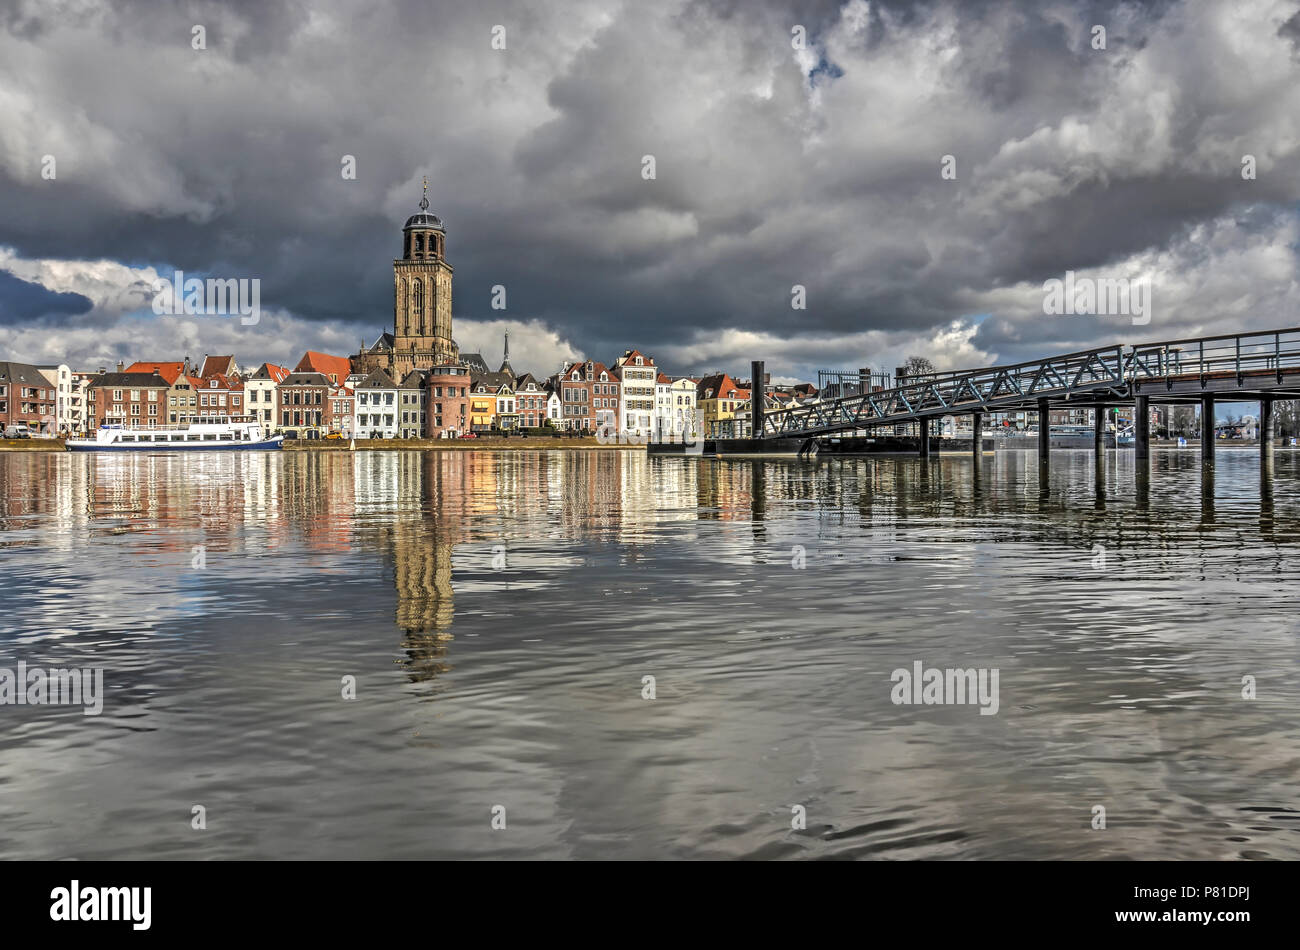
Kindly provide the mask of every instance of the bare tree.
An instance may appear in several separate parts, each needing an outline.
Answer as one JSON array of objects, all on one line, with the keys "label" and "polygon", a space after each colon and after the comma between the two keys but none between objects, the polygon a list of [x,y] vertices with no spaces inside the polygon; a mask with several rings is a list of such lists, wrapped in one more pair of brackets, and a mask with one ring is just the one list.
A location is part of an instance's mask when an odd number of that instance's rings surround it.
[{"label": "bare tree", "polygon": [[904,364],[905,375],[909,378],[920,376],[934,375],[937,371],[932,361],[925,357],[914,355],[909,355]]},{"label": "bare tree", "polygon": [[1281,438],[1290,438],[1300,435],[1300,401],[1294,400],[1277,400],[1274,404],[1277,433]]}]

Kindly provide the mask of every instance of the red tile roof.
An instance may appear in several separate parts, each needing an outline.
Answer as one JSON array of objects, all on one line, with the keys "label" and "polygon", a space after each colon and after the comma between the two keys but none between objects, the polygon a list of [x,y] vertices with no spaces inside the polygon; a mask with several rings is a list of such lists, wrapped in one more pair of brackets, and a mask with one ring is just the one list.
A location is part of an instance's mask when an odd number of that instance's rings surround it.
[{"label": "red tile roof", "polygon": [[122,371],[129,373],[152,373],[156,370],[170,386],[175,384],[177,378],[181,376],[184,368],[184,362],[156,362],[138,361]]},{"label": "red tile roof", "polygon": [[199,375],[204,378],[214,375],[223,374],[229,374],[231,365],[234,361],[233,355],[225,356],[206,356],[202,365]]},{"label": "red tile roof", "polygon": [[338,384],[344,382],[351,373],[351,363],[347,357],[339,357],[308,350],[294,369],[294,372],[319,372]]}]

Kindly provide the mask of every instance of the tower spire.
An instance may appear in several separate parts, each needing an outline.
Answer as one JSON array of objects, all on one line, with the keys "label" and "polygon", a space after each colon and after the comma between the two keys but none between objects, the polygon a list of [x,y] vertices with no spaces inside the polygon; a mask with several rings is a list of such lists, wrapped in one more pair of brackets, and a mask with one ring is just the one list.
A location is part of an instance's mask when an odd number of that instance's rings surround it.
[{"label": "tower spire", "polygon": [[508,330],[505,334],[503,360],[498,372],[506,373],[513,379],[516,375],[509,361],[509,351]]},{"label": "tower spire", "polygon": [[427,176],[423,176],[423,191],[422,198],[419,205],[422,211],[427,211],[429,204],[427,196],[428,181]]}]

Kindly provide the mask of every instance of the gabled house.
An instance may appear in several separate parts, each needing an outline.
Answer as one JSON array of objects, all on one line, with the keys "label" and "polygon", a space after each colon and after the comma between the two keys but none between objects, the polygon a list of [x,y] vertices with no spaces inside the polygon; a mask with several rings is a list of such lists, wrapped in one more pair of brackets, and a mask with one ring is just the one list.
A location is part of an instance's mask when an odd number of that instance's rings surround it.
[{"label": "gabled house", "polygon": [[649,439],[652,433],[655,402],[657,371],[653,359],[635,350],[629,350],[616,360],[611,373],[620,383],[619,401],[617,411],[614,415],[616,427],[623,436],[639,439]]},{"label": "gabled house", "polygon": [[276,410],[278,402],[276,396],[279,384],[290,374],[288,368],[276,364],[264,363],[244,379],[244,392],[246,413],[264,426],[269,431],[276,431],[279,427],[278,414]]},{"label": "gabled house", "polygon": [[280,382],[277,388],[279,397],[280,428],[297,432],[299,438],[311,433],[320,436],[331,429],[334,422],[330,402],[331,393],[339,386],[323,374],[316,372],[293,372]]},{"label": "gabled house", "polygon": [[684,438],[700,438],[700,425],[697,419],[697,380],[689,377],[672,378],[660,373],[656,385],[656,410],[652,440],[661,442],[680,441]]},{"label": "gabled house", "polygon": [[561,410],[561,426],[567,430],[594,432],[602,423],[613,429],[617,424],[615,416],[618,409],[620,385],[603,364],[589,360],[584,362],[568,364],[551,380],[560,394]]},{"label": "gabled house", "polygon": [[189,422],[198,419],[198,390],[202,381],[194,374],[188,359],[183,361],[137,361],[121,371],[128,373],[154,373],[166,380],[169,385],[165,400],[165,424],[170,426]]},{"label": "gabled house", "polygon": [[545,426],[548,418],[548,395],[545,384],[537,380],[529,372],[515,379],[514,387],[520,426],[526,428],[536,428]]},{"label": "gabled house", "polygon": [[500,371],[487,373],[471,373],[470,414],[472,431],[485,432],[492,429],[503,430],[518,428],[518,416],[515,405],[514,378],[509,372]]},{"label": "gabled house", "polygon": [[245,415],[243,382],[236,377],[230,377],[217,372],[207,377],[195,380],[191,377],[198,399],[197,416],[199,421],[210,421],[220,418],[243,418]]},{"label": "gabled house", "polygon": [[384,369],[376,369],[354,385],[355,399],[354,423],[352,429],[356,438],[397,439],[399,430],[399,410],[398,406],[399,386]]},{"label": "gabled house", "polygon": [[702,378],[697,385],[697,405],[701,411],[701,419],[703,427],[702,437],[712,438],[734,434],[734,422],[738,412],[748,410],[750,394],[748,385],[743,386],[724,372],[709,375]]},{"label": "gabled house", "polygon": [[425,438],[427,429],[426,394],[426,377],[432,370],[412,369],[398,385],[398,437],[404,439]]},{"label": "gabled house", "polygon": [[88,387],[92,412],[92,431],[103,425],[119,425],[129,429],[166,427],[166,400],[170,387],[166,379],[155,372],[114,372],[99,375]]},{"label": "gabled house", "polygon": [[52,435],[57,434],[57,409],[56,388],[36,366],[19,362],[3,361],[0,365],[0,436],[6,427],[23,423],[32,434]]}]

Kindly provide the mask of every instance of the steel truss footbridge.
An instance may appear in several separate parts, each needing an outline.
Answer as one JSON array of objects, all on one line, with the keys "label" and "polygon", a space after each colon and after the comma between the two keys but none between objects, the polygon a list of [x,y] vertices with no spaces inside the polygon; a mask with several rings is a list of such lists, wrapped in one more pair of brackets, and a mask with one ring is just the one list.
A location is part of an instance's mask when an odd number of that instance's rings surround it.
[{"label": "steel truss footbridge", "polygon": [[[1300,398],[1300,327],[1251,333],[1222,335],[1134,345],[1114,345],[1015,364],[931,374],[909,378],[891,388],[811,402],[792,408],[762,411],[761,425],[755,425],[755,436],[764,439],[807,439],[835,433],[918,422],[926,433],[929,419],[962,414],[980,417],[987,413],[1031,409],[1040,411],[1040,433],[1047,434],[1047,411],[1051,407],[1098,408],[1134,404],[1141,420],[1151,404],[1200,403],[1212,411],[1202,414],[1213,427],[1213,400],[1261,401],[1261,432],[1267,422],[1271,441],[1272,399]],[[1146,426],[1138,426],[1139,451],[1143,450]]]}]

